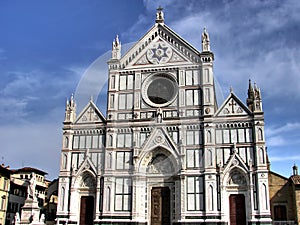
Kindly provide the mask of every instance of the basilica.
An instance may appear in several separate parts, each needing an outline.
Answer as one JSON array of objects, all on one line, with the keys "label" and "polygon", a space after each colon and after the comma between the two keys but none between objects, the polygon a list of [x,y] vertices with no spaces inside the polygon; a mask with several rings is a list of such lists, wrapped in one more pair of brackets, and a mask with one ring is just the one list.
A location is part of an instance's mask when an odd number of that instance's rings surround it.
[{"label": "basilica", "polygon": [[76,112],[76,100],[72,97],[67,101],[64,119],[58,193],[57,224],[76,224],[80,225],[121,224],[175,225],[180,224],[223,224],[236,225],[259,224],[271,224],[269,194],[267,156],[264,131],[264,116],[260,89],[249,81],[248,96],[244,103],[231,90],[224,102],[217,104],[213,69],[214,55],[210,48],[210,41],[207,29],[202,30],[202,51],[196,49],[165,24],[163,10],[158,8],[155,23],[126,54],[121,54],[121,43],[118,37],[113,41],[111,58],[108,62],[108,74],[99,74],[99,80],[108,76],[107,109],[105,116],[91,99],[81,112]]}]

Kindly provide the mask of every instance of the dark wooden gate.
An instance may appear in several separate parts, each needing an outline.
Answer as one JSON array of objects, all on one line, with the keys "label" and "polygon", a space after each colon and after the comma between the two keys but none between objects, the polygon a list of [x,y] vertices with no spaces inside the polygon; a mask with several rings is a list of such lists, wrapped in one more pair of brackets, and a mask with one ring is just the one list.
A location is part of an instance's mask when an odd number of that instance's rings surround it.
[{"label": "dark wooden gate", "polygon": [[81,197],[80,214],[80,225],[93,225],[94,209],[94,200],[93,196],[83,196]]},{"label": "dark wooden gate", "polygon": [[151,191],[151,225],[170,225],[170,191],[168,187],[153,187]]},{"label": "dark wooden gate", "polygon": [[245,199],[244,195],[240,194],[232,194],[234,195],[230,195],[229,199],[230,203],[230,225],[246,225],[246,218],[245,203]]}]

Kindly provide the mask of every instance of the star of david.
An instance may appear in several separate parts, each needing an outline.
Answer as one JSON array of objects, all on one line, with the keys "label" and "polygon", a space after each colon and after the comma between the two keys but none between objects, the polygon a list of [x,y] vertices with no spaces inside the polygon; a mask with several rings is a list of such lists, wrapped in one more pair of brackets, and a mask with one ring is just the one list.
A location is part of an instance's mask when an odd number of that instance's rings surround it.
[{"label": "star of david", "polygon": [[158,61],[159,63],[163,57],[168,57],[168,54],[167,56],[166,52],[168,48],[169,47],[163,47],[159,44],[157,48],[153,48],[151,49],[153,53],[153,54],[152,58],[156,58]]}]

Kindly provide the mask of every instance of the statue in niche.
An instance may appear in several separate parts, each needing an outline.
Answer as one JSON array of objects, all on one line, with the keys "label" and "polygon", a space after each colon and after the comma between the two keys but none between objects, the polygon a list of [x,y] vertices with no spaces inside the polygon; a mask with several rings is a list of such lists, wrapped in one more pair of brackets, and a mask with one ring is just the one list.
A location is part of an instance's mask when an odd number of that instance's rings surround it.
[{"label": "statue in niche", "polygon": [[36,200],[36,193],[35,195],[36,187],[36,177],[35,173],[32,173],[31,176],[31,178],[28,185],[27,190],[27,199],[31,199]]},{"label": "statue in niche", "polygon": [[157,117],[157,122],[160,123],[162,122],[162,109],[160,108],[158,108],[156,113]]}]

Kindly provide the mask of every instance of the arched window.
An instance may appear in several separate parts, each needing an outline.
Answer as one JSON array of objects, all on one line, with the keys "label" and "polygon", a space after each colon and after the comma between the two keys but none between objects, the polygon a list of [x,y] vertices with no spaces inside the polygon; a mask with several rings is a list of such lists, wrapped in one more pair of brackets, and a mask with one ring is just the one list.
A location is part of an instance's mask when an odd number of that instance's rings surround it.
[{"label": "arched window", "polygon": [[65,137],[64,144],[65,148],[68,148],[69,146],[69,138],[67,137]]},{"label": "arched window", "polygon": [[207,143],[211,143],[212,142],[212,138],[211,131],[207,131]]},{"label": "arched window", "polygon": [[63,166],[62,164],[63,169],[66,169],[67,167],[67,154],[64,154],[63,157]]},{"label": "arched window", "polygon": [[261,193],[262,200],[261,198],[263,210],[268,210],[268,205],[267,192],[267,188],[265,184],[262,184],[262,195]]},{"label": "arched window", "polygon": [[265,149],[261,148],[259,150],[259,159],[261,164],[265,164],[265,157],[264,150]]},{"label": "arched window", "polygon": [[112,153],[110,153],[112,152],[108,153],[108,159],[106,160],[108,160],[107,164],[107,168],[111,168],[112,166]]},{"label": "arched window", "polygon": [[63,186],[61,189],[61,211],[65,210],[64,209],[65,197],[65,189]]},{"label": "arched window", "polygon": [[109,211],[110,211],[110,206],[111,196],[111,192],[110,187],[107,187],[106,192],[106,210]]},{"label": "arched window", "polygon": [[113,143],[113,136],[111,135],[109,135],[108,140],[109,146],[112,147]]},{"label": "arched window", "polygon": [[208,150],[207,158],[208,156],[207,161],[208,159],[208,165],[211,166],[213,165],[213,161],[212,152],[211,150]]},{"label": "arched window", "polygon": [[214,209],[214,200],[213,187],[211,184],[209,187],[209,197],[210,195],[209,202],[209,206],[208,207],[210,211],[213,211]]},{"label": "arched window", "polygon": [[258,140],[261,141],[263,140],[263,132],[261,128],[259,128],[258,131]]}]

